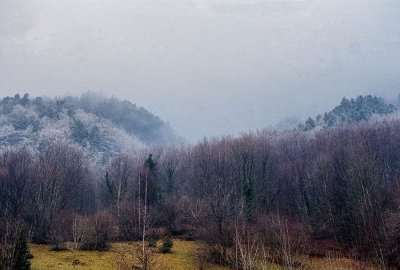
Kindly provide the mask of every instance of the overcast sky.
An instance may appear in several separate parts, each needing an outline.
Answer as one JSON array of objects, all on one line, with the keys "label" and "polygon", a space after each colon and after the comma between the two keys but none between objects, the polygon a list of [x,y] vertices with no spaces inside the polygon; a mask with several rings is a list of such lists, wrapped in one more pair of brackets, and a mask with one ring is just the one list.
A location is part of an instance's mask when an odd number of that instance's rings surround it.
[{"label": "overcast sky", "polygon": [[239,0],[53,0],[0,0],[0,92],[2,96],[28,92],[32,95],[58,96],[93,91],[131,101],[149,110],[169,122],[177,134],[193,142],[205,136],[232,134],[253,129],[275,126],[281,121],[295,117],[302,119],[330,109],[341,101],[342,96],[354,97],[360,94],[375,94],[392,99],[400,93],[400,1],[375,0],[371,1],[271,1]]}]

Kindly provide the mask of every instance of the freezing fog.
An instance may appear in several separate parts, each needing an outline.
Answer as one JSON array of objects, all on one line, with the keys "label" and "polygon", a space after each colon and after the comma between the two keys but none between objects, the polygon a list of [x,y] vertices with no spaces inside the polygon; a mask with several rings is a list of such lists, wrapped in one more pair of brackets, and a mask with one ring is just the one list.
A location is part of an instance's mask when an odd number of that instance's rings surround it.
[{"label": "freezing fog", "polygon": [[373,94],[394,100],[400,92],[400,1],[280,1],[230,0],[62,0],[0,0],[0,96],[27,92],[34,96],[43,95],[52,97],[69,94],[77,95],[87,91],[98,92],[130,101],[144,107],[169,123],[178,135],[192,142],[207,136],[234,134],[251,129],[288,126],[306,118],[331,109],[344,97],[354,97],[361,94]]}]

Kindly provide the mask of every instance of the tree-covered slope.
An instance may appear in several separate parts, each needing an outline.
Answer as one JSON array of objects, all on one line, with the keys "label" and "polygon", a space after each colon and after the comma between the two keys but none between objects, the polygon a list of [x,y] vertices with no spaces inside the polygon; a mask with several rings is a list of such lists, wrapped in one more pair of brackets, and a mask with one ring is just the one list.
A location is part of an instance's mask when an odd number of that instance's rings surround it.
[{"label": "tree-covered slope", "polygon": [[107,98],[96,94],[86,93],[79,97],[69,97],[49,99],[40,97],[30,98],[27,93],[22,97],[18,94],[13,97],[5,97],[0,102],[0,148],[16,145],[24,145],[38,149],[42,149],[54,141],[58,141],[73,144],[84,149],[94,158],[98,161],[106,161],[111,156],[127,148],[131,148],[139,145],[148,144],[166,143],[175,139],[170,127],[160,119],[143,108],[140,108],[128,101],[121,101],[115,98]]},{"label": "tree-covered slope", "polygon": [[386,103],[383,98],[368,95],[366,96],[359,96],[355,99],[351,99],[343,98],[340,105],[336,106],[332,111],[323,113],[325,115],[319,115],[314,119],[308,118],[305,123],[299,124],[299,128],[306,131],[312,130],[319,127],[325,128],[329,127],[340,126],[340,125],[358,123],[364,121],[368,121],[373,115],[387,115],[396,111],[397,109],[394,105]]}]

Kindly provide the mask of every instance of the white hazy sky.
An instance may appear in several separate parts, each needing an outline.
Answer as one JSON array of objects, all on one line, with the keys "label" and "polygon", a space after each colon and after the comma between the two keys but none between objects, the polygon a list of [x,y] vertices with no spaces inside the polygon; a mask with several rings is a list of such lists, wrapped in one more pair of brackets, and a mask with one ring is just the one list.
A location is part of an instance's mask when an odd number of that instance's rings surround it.
[{"label": "white hazy sky", "polygon": [[57,96],[92,91],[129,100],[151,111],[170,123],[177,134],[193,142],[205,136],[228,134],[276,125],[280,121],[294,116],[301,118],[328,110],[339,102],[343,96],[352,97],[362,94],[375,94],[393,99],[400,91],[400,1],[371,0],[357,1],[348,0],[302,1],[207,0],[0,0],[0,96],[27,92],[33,95]]}]

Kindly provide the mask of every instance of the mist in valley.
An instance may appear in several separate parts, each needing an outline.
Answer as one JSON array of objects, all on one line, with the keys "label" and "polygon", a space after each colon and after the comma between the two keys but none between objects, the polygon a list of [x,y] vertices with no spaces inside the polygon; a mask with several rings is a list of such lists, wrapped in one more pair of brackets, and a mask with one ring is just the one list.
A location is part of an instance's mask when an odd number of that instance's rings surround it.
[{"label": "mist in valley", "polygon": [[400,269],[400,30],[400,1],[220,0],[0,0],[0,270],[86,269],[199,270],[332,269]]},{"label": "mist in valley", "polygon": [[114,96],[142,106],[171,124],[172,128],[189,142],[196,142],[205,136],[234,135],[253,129],[293,126],[297,122],[331,109],[339,103],[343,97],[354,98],[358,95],[372,94],[395,100],[399,91],[400,49],[399,17],[400,5],[397,1],[251,1],[236,0],[136,1],[114,0],[59,1],[37,0],[31,1],[5,0],[0,2],[0,92],[2,96],[29,93],[33,96],[53,96],[79,95],[87,91],[100,92],[109,97]]}]

